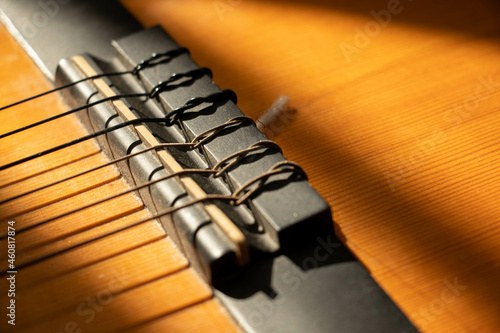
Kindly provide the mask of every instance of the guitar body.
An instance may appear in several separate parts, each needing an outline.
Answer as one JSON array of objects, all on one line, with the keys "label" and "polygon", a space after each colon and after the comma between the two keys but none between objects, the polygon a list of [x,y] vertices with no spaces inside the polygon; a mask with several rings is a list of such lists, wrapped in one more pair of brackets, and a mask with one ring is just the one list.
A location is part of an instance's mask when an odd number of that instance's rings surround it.
[{"label": "guitar body", "polygon": [[[223,88],[232,88],[238,95],[238,106],[254,120],[281,95],[290,96],[289,106],[297,109],[295,119],[279,119],[276,140],[283,149],[285,157],[303,166],[312,184],[332,207],[336,232],[377,281],[420,331],[431,332],[496,332],[500,326],[500,257],[499,152],[500,58],[498,5],[491,1],[454,3],[365,1],[351,5],[334,1],[167,1],[121,1],[147,27],[160,24],[183,46],[188,46],[195,61],[214,70],[214,80]],[[56,224],[50,218],[127,187],[117,171],[110,167],[64,185],[0,205],[1,221],[14,221],[16,230],[25,230],[16,240],[18,266],[69,248],[76,243],[82,246],[26,268],[17,275],[17,327],[1,322],[2,331],[38,332],[43,331],[92,332],[121,330],[124,325],[133,332],[158,332],[237,331],[237,326],[155,221],[133,228],[129,233],[104,238],[100,246],[86,242],[152,213],[132,194],[71,216]],[[96,143],[85,143],[78,148],[33,161],[0,173],[1,202],[28,189],[103,163],[105,159]],[[0,103],[4,105],[49,89],[50,84],[3,27],[0,32],[2,85]],[[12,139],[8,137],[1,142],[2,164],[84,135],[83,129],[76,117],[68,117]],[[55,95],[0,113],[1,134],[67,109]],[[86,301],[69,310],[60,305],[90,294]],[[8,239],[1,239],[1,252],[7,253]],[[0,290],[9,290],[9,284],[3,278]],[[45,224],[30,232],[30,226],[41,221]],[[54,304],[41,304],[51,298]],[[9,269],[4,260],[2,271]]]}]

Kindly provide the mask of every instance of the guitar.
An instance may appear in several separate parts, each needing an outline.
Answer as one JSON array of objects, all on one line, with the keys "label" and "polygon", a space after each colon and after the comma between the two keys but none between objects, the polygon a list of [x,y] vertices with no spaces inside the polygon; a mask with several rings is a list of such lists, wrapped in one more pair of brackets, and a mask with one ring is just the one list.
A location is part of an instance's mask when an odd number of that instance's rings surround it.
[{"label": "guitar", "polygon": [[[210,66],[218,85],[236,90],[240,108],[254,119],[280,95],[287,94],[298,115],[275,139],[283,149],[287,158],[298,162],[307,170],[311,182],[332,207],[337,233],[391,298],[421,331],[496,331],[500,324],[497,318],[499,291],[496,285],[500,269],[498,254],[497,162],[498,136],[494,131],[499,102],[498,85],[496,4],[487,1],[471,4],[433,4],[429,1],[409,2],[365,2],[352,5],[327,2],[268,2],[248,1],[122,2],[146,26],[161,24],[183,45],[189,45],[193,58],[202,66]],[[206,325],[216,331],[233,330],[234,326],[205,286],[186,270],[187,263],[181,257],[170,269],[184,274],[178,279],[190,285],[202,308],[165,317],[166,327],[182,331],[195,331]],[[10,94],[17,89],[19,98],[3,98],[2,105],[43,90],[38,85],[27,91],[25,82],[44,82],[17,46],[11,46],[12,55],[3,62],[7,79],[16,73],[16,82],[3,89]],[[157,288],[137,290],[136,298],[117,298],[101,311],[118,311],[135,302],[134,316],[143,320],[151,314],[141,311]],[[60,125],[53,141],[40,142],[26,137],[33,151],[62,142],[81,133],[77,124]],[[81,151],[59,156],[58,164],[85,164],[92,158],[102,161],[97,148],[89,144]],[[3,179],[4,184],[22,179],[26,182],[44,167],[20,168]],[[99,325],[101,304],[82,305],[83,316],[73,315]],[[109,171],[96,177],[91,184],[111,184],[116,187],[124,186],[117,175]],[[15,118],[6,114],[2,133],[25,122],[18,110]],[[26,155],[26,148],[14,152],[15,142],[4,145],[9,161]],[[130,195],[127,204],[132,214],[150,214]],[[211,317],[219,328],[192,320],[200,314]],[[64,330],[73,331],[86,328],[75,321],[66,320]],[[61,235],[48,228],[48,237],[40,239],[40,247],[52,236],[62,243]],[[162,258],[178,256],[173,248],[164,248]],[[49,114],[57,101],[52,98],[50,106],[36,105]],[[80,273],[79,277],[96,277],[96,270]],[[128,268],[138,267],[142,262],[134,257]],[[46,201],[29,203],[39,208],[49,203],[50,197]],[[42,318],[51,311],[40,307],[38,317]],[[14,61],[22,70],[13,72],[9,63]],[[126,258],[117,256],[116,263],[126,264]],[[139,244],[128,247],[151,252]],[[160,230],[150,240],[164,238]],[[144,326],[137,329],[155,331],[154,326]],[[45,321],[41,328],[51,328],[51,321]],[[5,46],[16,44],[5,36]],[[81,182],[74,191],[84,193]],[[122,212],[110,212],[110,216],[124,216]],[[14,214],[4,207],[4,217]],[[30,287],[35,291],[43,293],[43,288]],[[33,241],[42,236],[34,234],[30,237]],[[158,227],[152,223],[148,232]],[[84,295],[88,284],[82,284]],[[154,320],[149,325],[160,325]]]}]

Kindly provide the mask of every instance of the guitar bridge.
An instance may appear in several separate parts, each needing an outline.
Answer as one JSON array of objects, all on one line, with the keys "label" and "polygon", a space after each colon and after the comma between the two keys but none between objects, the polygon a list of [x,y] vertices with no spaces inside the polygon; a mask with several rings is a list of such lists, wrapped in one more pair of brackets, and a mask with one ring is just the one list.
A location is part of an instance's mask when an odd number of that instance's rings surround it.
[{"label": "guitar bridge", "polygon": [[[205,68],[200,68],[191,58],[187,50],[179,46],[158,26],[112,42],[116,55],[112,61],[103,61],[86,54],[60,61],[56,74],[56,83],[62,85],[83,81],[64,90],[63,96],[69,105],[76,108],[85,105],[90,106],[77,114],[90,133],[109,130],[106,134],[98,136],[99,144],[111,160],[119,159],[116,165],[131,184],[155,183],[137,190],[138,194],[162,224],[170,237],[184,252],[196,268],[211,281],[225,278],[247,264],[254,257],[292,247],[298,247],[319,235],[332,231],[331,213],[328,205],[309,184],[303,171],[295,164],[285,160],[278,146],[265,138],[250,118],[244,116],[237,106],[234,92],[222,90],[212,82],[211,72]],[[173,208],[176,210],[168,214],[161,214]]]}]

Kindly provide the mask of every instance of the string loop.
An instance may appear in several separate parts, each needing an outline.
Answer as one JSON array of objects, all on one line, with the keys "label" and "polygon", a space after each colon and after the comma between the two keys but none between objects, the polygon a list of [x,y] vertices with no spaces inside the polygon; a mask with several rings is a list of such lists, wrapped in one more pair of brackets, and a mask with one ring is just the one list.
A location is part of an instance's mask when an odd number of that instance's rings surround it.
[{"label": "string loop", "polygon": [[190,53],[188,49],[184,47],[182,47],[171,51],[160,53],[153,53],[149,59],[143,60],[138,64],[135,67],[131,72],[131,74],[137,75],[141,70],[161,64],[168,63],[174,58],[183,54],[188,54]]},{"label": "string loop", "polygon": [[[303,169],[295,162],[287,161],[279,162],[273,166],[266,172],[249,180],[233,192],[232,196],[238,198],[235,203],[235,205],[239,205],[249,199],[256,191],[260,189],[263,185],[271,176],[286,173],[298,174],[307,180],[307,176]],[[257,182],[261,182],[260,184],[252,188],[242,196],[238,195],[248,189]]]},{"label": "string loop", "polygon": [[238,124],[242,124],[246,122],[254,123],[253,119],[249,117],[245,116],[239,116],[231,119],[223,123],[205,131],[195,136],[191,142],[193,144],[193,148],[197,148],[202,145],[211,140],[215,137],[223,130],[234,125]]},{"label": "string loop", "polygon": [[[212,72],[209,68],[203,67],[188,72],[182,73],[174,74],[166,81],[161,82],[156,85],[151,91],[148,96],[150,98],[155,98],[161,93],[165,91],[169,91],[175,89],[179,86],[184,85],[189,85],[194,81],[206,75],[212,78],[213,76]],[[189,79],[182,82],[177,85],[170,85],[173,83],[181,80],[186,78]]]},{"label": "string loop", "polygon": [[205,97],[196,97],[191,99],[182,106],[175,109],[170,112],[165,116],[171,124],[177,121],[184,113],[184,112],[196,107],[204,103],[209,103],[214,105],[221,104],[231,101],[236,104],[237,102],[237,97],[233,90],[226,89],[220,92],[214,93]]},{"label": "string loop", "polygon": [[[217,177],[221,176],[223,173],[245,158],[250,153],[258,150],[265,149],[274,149],[281,153],[282,153],[280,146],[273,141],[269,140],[262,140],[253,144],[247,148],[234,153],[226,157],[214,165],[213,169],[219,171],[213,176]],[[222,165],[227,164],[224,166]]]}]

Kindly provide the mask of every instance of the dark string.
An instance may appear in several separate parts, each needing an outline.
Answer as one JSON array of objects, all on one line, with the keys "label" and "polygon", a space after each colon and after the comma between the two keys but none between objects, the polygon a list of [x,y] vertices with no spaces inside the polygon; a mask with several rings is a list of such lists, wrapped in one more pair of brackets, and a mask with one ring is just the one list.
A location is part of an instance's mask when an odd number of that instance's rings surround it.
[{"label": "dark string", "polygon": [[142,69],[153,67],[157,65],[167,63],[176,57],[181,55],[185,53],[189,54],[189,50],[186,48],[180,48],[168,52],[153,54],[149,59],[141,61],[133,70],[110,73],[99,74],[82,79],[53,89],[30,97],[10,104],[2,107],[0,107],[0,111],[19,105],[24,103],[47,95],[65,89],[87,81],[106,77],[110,77],[130,74],[137,75]]},{"label": "dark string", "polygon": [[[124,98],[137,98],[142,97],[153,98],[157,97],[159,93],[172,90],[182,85],[186,85],[190,84],[195,80],[205,75],[211,75],[211,71],[206,68],[200,68],[189,72],[178,74],[173,74],[166,82],[161,82],[148,93],[144,93],[124,94],[107,97],[85,105],[56,115],[31,124],[0,135],[0,139],[10,136],[15,134],[41,125],[88,108],[96,106],[105,102],[118,100]],[[176,85],[168,85],[185,78],[189,78],[190,79]]]},{"label": "dark string", "polygon": [[[185,73],[174,74],[166,81],[158,83],[151,91],[148,96],[150,98],[155,98],[161,93],[167,91],[173,90],[180,86],[185,86],[190,84],[196,80],[206,75],[212,78],[213,76],[212,72],[209,68],[204,67],[189,71]],[[169,85],[172,83],[179,80],[184,78],[188,78],[189,79],[176,85]]]},{"label": "dark string", "polygon": [[193,98],[187,102],[184,106],[177,108],[173,110],[166,115],[166,118],[169,119],[172,123],[178,120],[183,115],[185,111],[198,106],[204,103],[209,103],[216,104],[231,101],[235,104],[237,103],[237,97],[233,90],[228,89],[210,95],[206,97],[197,97]]},{"label": "dark string", "polygon": [[108,97],[86,105],[67,111],[45,119],[17,129],[0,135],[0,139],[10,136],[15,134],[35,127],[49,122],[71,114],[75,113],[82,110],[95,106],[108,101],[112,101],[127,97],[128,98],[140,97],[144,97],[146,95],[141,93],[142,94],[133,94],[119,95]]},{"label": "dark string", "polygon": [[[205,97],[200,97],[194,98],[189,101],[183,106],[172,111],[164,118],[150,118],[134,119],[96,132],[88,135],[63,144],[29,156],[7,164],[0,167],[0,171],[2,171],[15,166],[49,154],[77,144],[109,133],[116,130],[132,125],[144,123],[164,123],[166,127],[173,125],[175,120],[176,120],[186,111],[194,107],[204,103],[210,103],[215,104],[224,101],[233,100],[234,92],[230,90],[223,90],[225,91],[218,92]],[[174,120],[169,120],[171,115],[175,115]]]},{"label": "dark string", "polygon": [[102,130],[74,140],[63,144],[29,156],[7,164],[0,167],[0,171],[2,171],[15,166],[49,154],[60,150],[77,144],[100,136],[111,132],[118,129],[132,125],[143,123],[165,123],[165,118],[145,118],[143,119],[136,119],[125,122]]},{"label": "dark string", "polygon": [[[194,149],[217,136],[221,129],[239,123],[246,121],[254,121],[250,118],[246,117],[236,117],[201,134],[197,136],[189,143],[163,143],[147,148],[135,153],[130,153],[127,155],[113,160],[103,164],[73,175],[53,182],[26,192],[22,193],[10,198],[0,201],[0,205],[22,197],[42,190],[84,175],[92,172],[120,162],[129,160],[134,157],[153,150],[157,150],[161,148],[179,148],[183,147],[189,149]],[[255,150],[256,146],[252,148],[248,148],[237,153],[238,154],[246,153],[250,149]],[[257,149],[261,149],[264,141],[259,141],[254,146],[259,145]],[[217,172],[216,178],[217,177],[229,166],[226,166]],[[221,161],[214,168],[215,171],[223,161]],[[278,145],[273,142],[270,142],[276,146]],[[203,139],[199,140],[201,136]],[[232,158],[232,154],[231,156],[228,158]],[[231,165],[235,162],[234,160]]]}]

